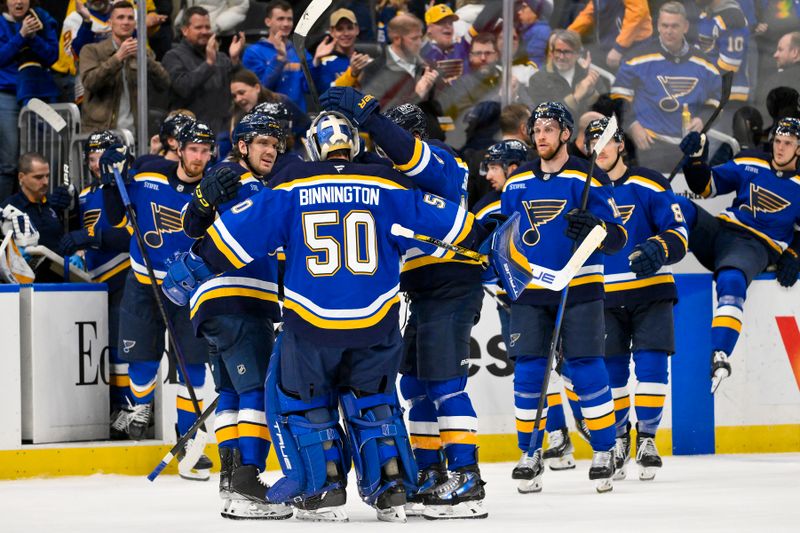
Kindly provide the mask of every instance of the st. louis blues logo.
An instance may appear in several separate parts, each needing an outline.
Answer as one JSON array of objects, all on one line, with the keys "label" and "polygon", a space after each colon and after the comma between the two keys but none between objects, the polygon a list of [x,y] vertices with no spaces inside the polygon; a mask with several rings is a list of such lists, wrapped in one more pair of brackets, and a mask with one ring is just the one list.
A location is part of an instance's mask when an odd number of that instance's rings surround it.
[{"label": "st. louis blues logo", "polygon": [[631,217],[635,209],[636,205],[618,205],[618,209],[623,222],[623,225],[627,224],[628,221]]},{"label": "st. louis blues logo", "polygon": [[659,107],[665,112],[674,112],[681,108],[681,104],[678,99],[691,93],[700,81],[695,77],[667,76],[659,75],[656,77],[667,95],[659,101]]},{"label": "st. louis blues logo", "polygon": [[744,204],[740,206],[740,210],[749,211],[755,218],[758,212],[773,214],[781,211],[790,205],[789,201],[775,193],[751,183],[750,186],[750,200],[749,204]]},{"label": "st. louis blues logo", "polygon": [[163,234],[169,233],[182,232],[181,212],[152,202],[151,203],[151,210],[153,218],[153,226],[155,229],[144,234],[144,239],[147,245],[153,248],[160,248],[163,244]]},{"label": "st. louis blues logo", "polygon": [[83,216],[83,225],[85,229],[89,229],[93,227],[97,222],[101,215],[101,209],[92,209],[86,211]]},{"label": "st. louis blues logo", "polygon": [[540,234],[537,226],[545,224],[557,217],[564,209],[567,200],[547,199],[541,200],[531,200],[522,202],[526,212],[531,228],[524,232],[522,239],[525,244],[532,247],[536,245],[540,239]]}]

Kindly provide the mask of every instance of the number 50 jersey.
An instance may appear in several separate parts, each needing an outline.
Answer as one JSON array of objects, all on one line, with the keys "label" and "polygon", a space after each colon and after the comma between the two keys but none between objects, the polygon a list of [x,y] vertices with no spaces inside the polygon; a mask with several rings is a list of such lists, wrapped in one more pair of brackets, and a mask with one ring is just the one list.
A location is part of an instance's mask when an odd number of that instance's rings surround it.
[{"label": "number 50 jersey", "polygon": [[[283,246],[286,256],[284,322],[287,329],[307,335],[328,346],[366,347],[382,340],[398,323],[400,258],[413,241],[393,235],[391,229],[394,223],[438,239],[472,246],[480,230],[472,215],[462,208],[437,196],[416,190],[407,178],[387,166],[353,163],[342,160],[291,165],[271,182],[272,189],[266,189],[229,209],[210,228],[195,250],[218,272],[238,268]],[[433,253],[444,256],[444,249]]]}]

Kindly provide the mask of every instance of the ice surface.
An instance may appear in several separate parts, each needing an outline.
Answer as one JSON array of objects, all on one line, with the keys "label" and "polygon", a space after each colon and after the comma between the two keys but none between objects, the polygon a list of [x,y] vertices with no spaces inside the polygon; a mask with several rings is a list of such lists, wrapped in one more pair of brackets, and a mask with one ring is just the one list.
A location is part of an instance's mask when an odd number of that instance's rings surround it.
[{"label": "ice surface", "polygon": [[[510,476],[512,463],[483,464],[482,471],[488,484],[486,504],[490,514],[487,520],[429,521],[419,518],[410,519],[408,525],[377,523],[373,511],[358,500],[352,472],[347,509],[351,520],[349,524],[304,523],[293,519],[281,521],[231,521],[220,518],[216,475],[209,483],[185,481],[175,476],[162,476],[152,484],[143,477],[109,475],[0,482],[0,533],[64,532],[93,533],[261,532],[268,531],[295,532],[400,530],[403,526],[417,531],[509,533],[513,531],[540,532],[584,532],[725,531],[800,531],[800,454],[778,454],[666,457],[664,467],[653,482],[639,482],[635,464],[629,465],[628,480],[615,482],[613,493],[597,494],[587,476],[589,461],[579,461],[576,471],[545,472],[543,493],[520,496]],[[271,481],[277,477],[277,472],[268,472]]]}]

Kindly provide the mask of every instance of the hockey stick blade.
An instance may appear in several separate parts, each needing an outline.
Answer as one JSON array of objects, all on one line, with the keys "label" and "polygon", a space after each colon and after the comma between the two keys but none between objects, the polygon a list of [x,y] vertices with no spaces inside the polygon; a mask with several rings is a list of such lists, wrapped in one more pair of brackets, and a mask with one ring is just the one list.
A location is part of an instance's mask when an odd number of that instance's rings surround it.
[{"label": "hockey stick blade", "polygon": [[616,115],[612,115],[606,127],[596,143],[592,149],[595,154],[599,154],[605,147],[612,138],[618,128],[618,125]]},{"label": "hockey stick blade", "polygon": [[566,287],[572,280],[580,269],[592,254],[594,253],[605,238],[607,234],[606,230],[601,226],[595,226],[581,243],[565,266],[559,271],[554,271],[534,264],[530,264],[534,277],[532,284],[555,291],[559,291]]},{"label": "hockey stick blade", "polygon": [[[179,461],[178,465],[179,473],[189,475],[197,462],[204,453],[206,444],[208,440],[208,434],[200,428],[195,434],[194,438],[186,445],[184,457]],[[186,433],[191,436],[191,431]]]},{"label": "hockey stick blade", "polygon": [[332,3],[332,0],[313,0],[306,9],[300,18],[293,34],[306,38],[313,27],[322,16]]},{"label": "hockey stick blade", "polygon": [[61,132],[67,125],[66,121],[48,104],[37,98],[32,98],[27,105],[28,108],[41,118],[57,132]]}]

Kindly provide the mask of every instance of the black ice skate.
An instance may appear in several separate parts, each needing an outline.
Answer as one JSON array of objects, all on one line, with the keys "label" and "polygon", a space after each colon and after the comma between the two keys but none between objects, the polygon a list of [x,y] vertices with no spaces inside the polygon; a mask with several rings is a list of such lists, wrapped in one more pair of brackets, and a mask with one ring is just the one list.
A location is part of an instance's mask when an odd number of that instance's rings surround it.
[{"label": "black ice skate", "polygon": [[380,521],[405,523],[407,521],[405,507],[407,503],[406,490],[401,478],[398,474],[387,481],[390,485],[376,500],[373,506],[377,512],[377,517]]},{"label": "black ice skate", "polygon": [[126,440],[129,438],[128,433],[128,419],[130,411],[127,406],[120,406],[113,409],[110,416],[110,440]]},{"label": "black ice skate", "polygon": [[219,447],[220,466],[219,494],[221,499],[225,500],[230,498],[230,490],[231,476],[234,469],[241,465],[241,455],[238,449],[226,447]]},{"label": "black ice skate", "polygon": [[152,414],[152,402],[144,404],[129,404],[130,409],[126,412],[127,416],[126,424],[128,437],[133,440],[140,440],[144,439],[151,424]]},{"label": "black ice skate", "polygon": [[270,503],[266,498],[268,487],[260,478],[258,468],[254,465],[240,465],[233,468],[230,475],[229,498],[225,501],[221,514],[224,518],[233,519],[266,520],[277,520],[290,518],[293,513],[291,507],[283,504]]},{"label": "black ice skate", "polygon": [[576,429],[579,435],[586,443],[591,444],[590,430],[589,430],[587,425],[585,419],[580,419],[574,418]]},{"label": "black ice skate", "polygon": [[347,497],[346,491],[341,478],[329,476],[327,480],[328,486],[333,487],[329,489],[304,499],[298,499],[292,503],[296,509],[296,513],[295,517],[300,520],[323,522],[347,522],[349,519],[344,507]]},{"label": "black ice skate", "polygon": [[447,469],[445,464],[442,462],[433,465],[420,471],[418,475],[418,490],[414,493],[407,496],[408,501],[405,507],[407,516],[421,516],[423,511],[426,497],[433,493],[434,489],[448,479]]},{"label": "black ice skate", "polygon": [[722,380],[728,378],[731,374],[731,366],[728,360],[728,356],[724,351],[718,350],[712,353],[711,362],[711,376],[712,380],[711,387],[711,394],[714,394],[719,386]]},{"label": "black ice skate", "polygon": [[542,456],[542,450],[538,449],[532,456],[527,454],[527,452],[523,453],[519,461],[513,470],[512,475],[512,479],[520,480],[517,491],[523,494],[541,492],[542,488],[542,477],[544,470],[544,464]]},{"label": "black ice skate", "polygon": [[643,434],[637,434],[637,448],[636,461],[639,466],[639,479],[645,481],[653,480],[657,472],[662,466],[662,460],[655,444],[653,435]]},{"label": "black ice skate", "polygon": [[556,471],[561,470],[574,469],[576,465],[573,457],[574,450],[567,427],[548,433],[549,442],[548,449],[543,453],[543,458],[547,463],[550,469]]},{"label": "black ice skate", "polygon": [[593,455],[592,464],[589,471],[589,479],[595,481],[595,487],[598,493],[608,492],[613,490],[613,483],[612,479],[614,474],[614,449],[608,451],[594,451]]},{"label": "black ice skate", "polygon": [[622,480],[626,478],[626,468],[630,458],[631,441],[630,438],[630,424],[628,424],[624,435],[616,438],[614,452],[615,450],[615,472],[613,478],[615,480]]},{"label": "black ice skate", "polygon": [[423,513],[423,517],[430,520],[449,519],[467,519],[484,518],[488,517],[488,511],[482,506],[485,495],[484,487],[485,483],[481,478],[479,469],[477,465],[471,465],[455,470],[449,479],[435,488],[433,492],[425,498],[425,507]]}]

